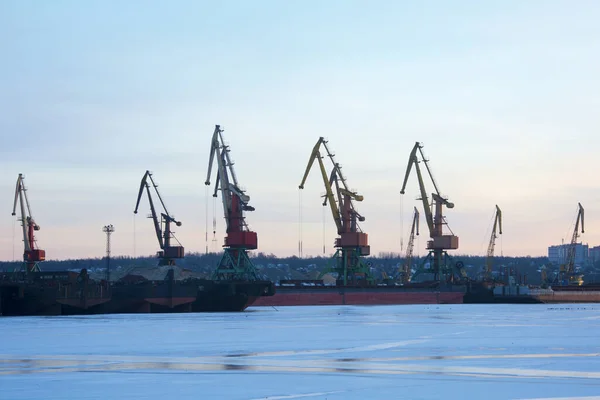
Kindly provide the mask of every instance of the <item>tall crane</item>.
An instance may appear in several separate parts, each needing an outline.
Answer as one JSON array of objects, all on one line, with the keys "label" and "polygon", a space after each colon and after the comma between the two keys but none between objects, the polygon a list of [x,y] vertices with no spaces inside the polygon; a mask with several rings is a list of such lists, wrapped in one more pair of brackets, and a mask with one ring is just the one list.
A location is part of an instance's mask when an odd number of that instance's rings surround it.
[{"label": "tall crane", "polygon": [[[400,194],[404,194],[409,176],[413,166],[416,170],[422,203],[431,240],[427,241],[427,249],[430,250],[425,262],[429,260],[432,264],[432,269],[435,280],[441,280],[442,274],[446,275],[448,279],[454,280],[453,268],[449,264],[449,257],[446,250],[453,250],[458,249],[458,237],[453,234],[447,235],[443,234],[443,226],[447,224],[443,215],[443,207],[452,208],[455,206],[445,198],[441,196],[428,164],[428,162],[423,153],[421,144],[417,141],[410,154],[403,184]],[[432,195],[433,204],[430,205],[419,164],[421,162],[424,164],[434,187],[435,191]],[[460,270],[460,276],[464,276],[464,271]],[[435,209],[435,213],[432,213],[432,205]],[[418,154],[420,154],[422,161],[419,160]]]},{"label": "tall crane", "polygon": [[492,278],[492,268],[494,253],[495,245],[495,241],[498,235],[498,234],[502,235],[502,213],[497,204],[496,209],[493,226],[489,243],[487,253],[485,265],[485,279],[489,282]]},{"label": "tall crane", "polygon": [[414,207],[413,217],[411,229],[408,243],[405,256],[402,273],[402,283],[407,285],[410,281],[414,247],[415,235],[418,236],[419,234],[419,213],[418,208]]},{"label": "tall crane", "polygon": [[27,272],[40,272],[39,263],[45,260],[45,250],[37,248],[36,240],[33,232],[40,230],[40,226],[35,221],[32,215],[25,185],[24,184],[24,178],[23,174],[19,174],[16,184],[14,203],[12,214],[14,216],[16,215],[17,201],[20,205],[21,216],[19,219],[21,222],[23,234],[24,250],[23,257]]},{"label": "tall crane", "polygon": [[567,245],[565,261],[564,265],[561,265],[560,270],[555,279],[555,283],[579,285],[583,284],[581,275],[575,274],[575,259],[577,243],[579,236],[579,227],[581,224],[581,234],[585,233],[584,228],[584,209],[580,203],[578,203],[578,208],[575,225],[572,236],[571,242]]},{"label": "tall crane", "polygon": [[[158,186],[153,179],[151,171],[146,171],[141,181],[135,208],[134,214],[137,214],[141,198],[145,189],[148,197],[151,214],[147,217],[152,219],[159,244],[161,250],[157,252],[157,256],[160,266],[170,265],[169,266],[175,265],[175,260],[184,257],[184,249],[174,236],[171,230],[171,224],[173,223],[177,226],[181,226],[181,222],[177,220],[169,214],[161,196],[158,190]],[[153,200],[151,195],[150,184],[151,183],[163,209],[160,215],[160,221],[159,221]],[[173,238],[180,245],[176,246],[170,245]]]},{"label": "tall crane", "polygon": [[[370,254],[370,248],[367,234],[360,229],[358,222],[362,222],[366,219],[357,212],[352,201],[363,201],[364,197],[350,190],[341,171],[341,166],[335,161],[334,156],[329,149],[324,138],[320,136],[312,151],[304,175],[298,189],[303,189],[307,178],[315,160],[318,162],[326,192],[323,206],[329,205],[337,230],[339,237],[335,239],[334,246],[337,250],[334,256],[335,264],[322,274],[329,272],[337,273],[337,284],[345,286],[349,284],[357,284],[362,281],[373,283],[373,278],[368,267],[364,262],[362,257]],[[329,178],[320,151],[322,145],[333,165]]]},{"label": "tall crane", "polygon": [[240,188],[229,153],[230,149],[223,139],[223,130],[216,124],[211,141],[211,147],[209,159],[207,176],[205,184],[210,185],[210,179],[212,170],[213,160],[217,161],[217,173],[213,197],[217,197],[217,192],[221,192],[227,234],[225,238],[223,255],[213,275],[213,279],[220,280],[236,280],[253,281],[258,279],[254,265],[248,256],[248,250],[254,250],[258,248],[257,233],[249,229],[244,216],[244,211],[255,211],[254,207],[249,205],[250,197]]}]

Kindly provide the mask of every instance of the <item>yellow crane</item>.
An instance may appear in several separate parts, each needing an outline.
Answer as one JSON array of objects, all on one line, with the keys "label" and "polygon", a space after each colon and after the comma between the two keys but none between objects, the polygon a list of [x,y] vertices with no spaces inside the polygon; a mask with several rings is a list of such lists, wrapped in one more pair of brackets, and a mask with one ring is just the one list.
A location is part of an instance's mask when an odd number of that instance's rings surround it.
[{"label": "yellow crane", "polygon": [[402,284],[409,284],[411,277],[411,270],[412,266],[413,254],[415,235],[418,236],[419,234],[419,214],[418,209],[414,207],[413,217],[409,239],[405,256],[401,278]]},{"label": "yellow crane", "polygon": [[489,243],[487,253],[485,265],[485,279],[488,281],[492,280],[492,270],[495,245],[495,241],[498,235],[498,234],[502,235],[502,213],[497,204],[496,209],[493,226]]},{"label": "yellow crane", "polygon": [[[341,166],[335,161],[334,156],[327,146],[327,141],[320,136],[312,151],[304,175],[298,189],[303,189],[307,178],[315,160],[317,160],[326,192],[323,206],[329,205],[339,236],[335,240],[334,246],[337,250],[334,256],[335,264],[322,274],[329,272],[337,273],[337,285],[357,284],[366,281],[372,284],[373,278],[368,267],[361,258],[370,254],[370,248],[367,234],[360,229],[358,222],[362,222],[366,219],[356,211],[353,201],[363,201],[363,196],[350,190],[341,171]],[[333,164],[333,168],[329,177],[326,170],[320,150],[322,145],[325,150],[326,154]]]},{"label": "yellow crane", "polygon": [[580,203],[578,203],[578,210],[574,229],[571,241],[567,246],[565,262],[560,268],[560,270],[555,279],[555,283],[560,284],[579,285],[583,285],[583,276],[575,273],[575,261],[577,242],[579,235],[579,226],[581,226],[581,234],[585,233],[584,228],[584,209]]},{"label": "yellow crane", "polygon": [[[431,240],[427,241],[427,249],[430,250],[424,262],[430,261],[432,271],[434,275],[434,280],[441,280],[442,275],[446,275],[447,280],[454,280],[454,269],[458,270],[459,276],[464,278],[466,276],[462,267],[462,263],[459,262],[453,267],[449,265],[450,260],[446,250],[453,250],[458,249],[458,237],[453,234],[447,235],[443,234],[443,226],[447,224],[443,215],[443,206],[449,208],[453,208],[454,204],[442,196],[439,191],[428,164],[428,162],[423,153],[421,144],[416,142],[410,154],[408,163],[402,188],[400,193],[404,194],[409,176],[413,166],[414,166],[417,176],[421,199]],[[419,166],[421,162],[425,165],[429,176],[433,184],[435,190],[432,194],[432,200],[433,204],[431,205],[428,198],[421,170]],[[432,211],[432,205],[435,210],[434,214]],[[416,275],[423,271],[417,271]],[[418,155],[422,156],[420,161]]]}]

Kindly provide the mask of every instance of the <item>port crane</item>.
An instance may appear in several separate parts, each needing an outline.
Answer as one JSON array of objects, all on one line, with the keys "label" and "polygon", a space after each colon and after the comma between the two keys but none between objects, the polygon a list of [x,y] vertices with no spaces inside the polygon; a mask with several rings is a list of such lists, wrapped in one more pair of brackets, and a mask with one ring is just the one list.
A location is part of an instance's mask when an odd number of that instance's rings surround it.
[{"label": "port crane", "polygon": [[[367,234],[363,232],[357,222],[362,222],[366,219],[356,211],[353,201],[363,201],[364,197],[349,189],[345,178],[342,173],[340,164],[335,161],[334,156],[328,147],[325,139],[320,137],[313,148],[304,175],[298,189],[303,189],[307,178],[315,160],[318,162],[326,192],[323,206],[329,205],[339,236],[335,239],[334,246],[337,250],[333,258],[334,264],[321,274],[321,278],[326,272],[337,273],[337,285],[346,286],[350,284],[354,285],[364,282],[373,283],[373,278],[369,268],[362,258],[370,254],[370,248]],[[333,167],[329,177],[326,170],[320,150],[322,145],[328,157],[332,161]]]},{"label": "port crane", "polygon": [[409,284],[411,277],[411,271],[413,259],[413,255],[415,236],[419,236],[419,218],[420,218],[418,209],[414,207],[413,217],[409,239],[407,246],[403,267],[401,274],[401,280],[403,284]]},{"label": "port crane", "polygon": [[580,203],[578,203],[578,208],[575,225],[572,236],[571,241],[567,246],[566,252],[565,263],[561,265],[559,273],[556,276],[554,283],[561,284],[580,285],[583,283],[582,276],[575,273],[575,261],[577,242],[579,235],[579,228],[581,225],[581,234],[585,233],[584,228],[584,209]]},{"label": "port crane", "polygon": [[249,229],[244,216],[244,211],[252,211],[256,209],[249,205],[250,197],[240,188],[229,153],[230,149],[223,139],[223,130],[220,125],[216,125],[211,141],[211,147],[208,166],[208,171],[205,185],[211,185],[210,181],[213,163],[216,158],[217,172],[213,197],[218,197],[217,193],[221,190],[221,195],[226,225],[226,235],[223,247],[224,253],[213,275],[213,279],[220,280],[234,280],[253,281],[258,280],[255,267],[248,256],[248,250],[254,250],[258,248],[257,233]]},{"label": "port crane", "polygon": [[[181,222],[176,220],[173,216],[169,214],[162,198],[158,190],[158,186],[155,182],[150,171],[147,170],[143,176],[140,185],[134,213],[137,214],[141,198],[145,188],[149,202],[151,212],[147,217],[152,219],[159,244],[161,250],[157,252],[157,256],[160,266],[171,266],[175,265],[175,260],[184,257],[184,249],[174,236],[171,227],[171,223],[181,227]],[[150,185],[151,184],[162,206],[163,210],[160,214],[160,222],[156,210],[151,194]],[[171,243],[174,239],[179,245],[173,246]]]},{"label": "port crane", "polygon": [[496,208],[492,230],[487,252],[485,266],[485,278],[488,282],[492,280],[492,267],[494,254],[495,244],[498,234],[502,235],[502,213],[500,208],[496,204]]},{"label": "port crane", "polygon": [[[450,258],[446,250],[453,250],[458,249],[458,237],[453,234],[447,235],[443,234],[443,226],[447,224],[443,212],[443,206],[449,208],[453,208],[454,204],[440,194],[439,190],[430,168],[422,150],[423,146],[418,142],[416,142],[410,154],[403,184],[400,193],[404,194],[413,165],[417,175],[420,194],[419,198],[422,202],[428,228],[431,240],[427,241],[427,248],[430,252],[423,262],[430,262],[431,269],[434,275],[434,280],[441,280],[443,274],[449,280],[454,280],[455,276],[454,272],[458,272],[458,276],[462,278],[467,277],[460,262],[456,263],[454,267],[450,266]],[[432,200],[433,204],[430,205],[421,170],[419,166],[421,162],[425,165],[429,176],[433,184],[435,191],[432,195]],[[419,270],[415,276],[422,272],[428,272]],[[432,206],[435,210],[434,214],[432,211]],[[419,154],[422,161],[419,160]]]},{"label": "port crane", "polygon": [[40,230],[40,226],[35,221],[32,215],[29,201],[27,195],[27,190],[24,183],[24,178],[23,174],[19,174],[16,184],[14,203],[12,214],[14,217],[16,214],[17,202],[20,206],[21,216],[19,219],[21,222],[23,232],[24,252],[23,257],[26,268],[26,272],[40,272],[39,263],[45,260],[45,250],[39,249],[33,232]]}]

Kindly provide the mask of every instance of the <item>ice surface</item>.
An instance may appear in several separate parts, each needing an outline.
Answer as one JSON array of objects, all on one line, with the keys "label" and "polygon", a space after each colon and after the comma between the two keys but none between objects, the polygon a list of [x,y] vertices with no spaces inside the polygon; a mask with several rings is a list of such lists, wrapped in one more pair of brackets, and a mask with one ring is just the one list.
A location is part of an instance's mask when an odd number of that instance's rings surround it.
[{"label": "ice surface", "polygon": [[600,304],[573,305],[456,305],[370,306],[255,307],[243,313],[123,315],[77,317],[0,317],[0,399],[270,399],[486,399],[600,399]]}]

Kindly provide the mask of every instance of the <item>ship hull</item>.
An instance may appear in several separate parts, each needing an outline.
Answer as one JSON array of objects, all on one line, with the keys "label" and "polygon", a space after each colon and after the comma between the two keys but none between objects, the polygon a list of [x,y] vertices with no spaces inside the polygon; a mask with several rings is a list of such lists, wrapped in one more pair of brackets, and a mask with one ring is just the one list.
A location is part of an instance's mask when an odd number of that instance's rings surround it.
[{"label": "ship hull", "polygon": [[170,313],[187,312],[191,311],[191,304],[196,300],[197,286],[192,282],[188,282],[169,280],[164,280],[160,281],[145,281],[134,283],[117,283],[112,286],[112,296],[111,301],[107,303],[99,313],[107,314],[126,313]]},{"label": "ship hull", "polygon": [[555,286],[546,289],[538,288],[530,288],[526,286],[510,287],[500,285],[492,289],[493,288],[478,288],[477,290],[469,291],[465,296],[465,303],[493,304],[494,303],[508,304],[515,303],[525,303],[529,304],[536,303],[554,304],[583,303],[600,303],[600,286],[596,285],[570,286]]},{"label": "ship hull", "polygon": [[236,312],[243,311],[260,299],[269,298],[273,296],[275,292],[275,288],[272,282],[268,281],[253,281],[249,282],[243,281],[205,281],[204,286],[199,289],[197,299],[192,305],[192,311],[197,312]]},{"label": "ship hull", "polygon": [[590,286],[557,286],[546,289],[533,289],[530,291],[530,295],[543,303],[553,304],[558,303],[600,303],[600,286],[594,285],[595,286],[588,285]]},{"label": "ship hull", "polygon": [[276,293],[269,297],[260,297],[254,302],[253,306],[274,306],[339,305],[390,305],[413,304],[463,304],[464,287],[458,286],[451,288],[437,289],[392,287],[382,286],[380,287],[313,287],[297,288],[277,287]]},{"label": "ship hull", "polygon": [[198,312],[236,312],[243,311],[257,299],[274,294],[274,284],[269,281],[215,281],[206,279],[192,278],[184,280],[174,280],[171,272],[165,280],[152,281],[143,279],[133,279],[116,282],[107,288],[105,281],[98,283],[88,279],[86,273],[84,281],[76,278],[83,275],[60,273],[42,273],[34,278],[17,282],[4,275],[0,280],[0,316],[55,315],[117,314],[126,313],[175,313]]},{"label": "ship hull", "polygon": [[40,272],[34,273],[27,277],[16,275],[6,274],[0,275],[0,315],[9,316],[50,315],[70,315],[93,314],[98,313],[106,303],[110,302],[110,291],[105,284],[100,284],[89,279],[86,270],[82,270],[79,274],[65,271],[57,272]]}]

